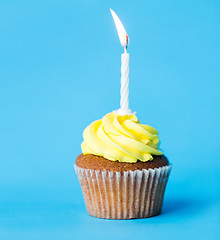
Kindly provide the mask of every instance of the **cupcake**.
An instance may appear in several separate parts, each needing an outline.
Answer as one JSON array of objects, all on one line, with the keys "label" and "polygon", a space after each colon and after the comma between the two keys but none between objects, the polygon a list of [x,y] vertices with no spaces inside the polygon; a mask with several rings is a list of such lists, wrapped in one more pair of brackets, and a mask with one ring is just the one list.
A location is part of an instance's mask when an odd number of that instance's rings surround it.
[{"label": "cupcake", "polygon": [[110,219],[126,219],[151,217],[161,213],[165,189],[171,168],[168,160],[159,148],[160,143],[157,130],[150,126],[146,125],[140,124],[135,114],[121,115],[117,112],[111,112],[106,115],[100,120],[95,121],[88,126],[84,131],[83,136],[84,140],[81,146],[83,152],[77,158],[74,167],[78,177],[82,190],[88,214],[95,217]]}]

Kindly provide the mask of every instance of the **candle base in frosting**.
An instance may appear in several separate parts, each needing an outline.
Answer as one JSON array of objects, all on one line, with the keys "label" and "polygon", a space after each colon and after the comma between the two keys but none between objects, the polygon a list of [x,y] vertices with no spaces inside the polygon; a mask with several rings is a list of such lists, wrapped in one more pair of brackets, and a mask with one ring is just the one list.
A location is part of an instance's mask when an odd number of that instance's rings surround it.
[{"label": "candle base in frosting", "polygon": [[126,109],[126,110],[120,108],[120,109],[114,111],[114,113],[118,114],[119,115],[123,115],[121,116],[126,115],[132,115],[136,113],[133,113],[130,109]]}]

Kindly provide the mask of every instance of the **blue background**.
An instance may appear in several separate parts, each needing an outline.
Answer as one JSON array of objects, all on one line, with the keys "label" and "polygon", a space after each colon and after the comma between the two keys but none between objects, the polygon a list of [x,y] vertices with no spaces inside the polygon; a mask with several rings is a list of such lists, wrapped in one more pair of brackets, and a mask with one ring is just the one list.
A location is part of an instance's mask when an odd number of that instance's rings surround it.
[{"label": "blue background", "polygon": [[[30,1],[0,0],[0,173],[0,240],[34,239],[138,239],[220,239],[220,215],[219,160],[220,74],[219,68],[220,56],[220,0],[168,0],[106,1],[42,0]],[[128,51],[130,55],[130,105],[132,110],[136,112],[141,122],[153,126],[159,130],[161,141],[161,147],[173,164],[173,168],[166,192],[162,215],[153,218],[122,221],[103,220],[94,218],[87,215],[78,181],[72,165],[81,150],[82,134],[84,129],[88,124],[109,112],[119,108],[120,96],[120,55],[123,51],[109,10],[110,7],[115,10],[124,24],[130,38]]]}]

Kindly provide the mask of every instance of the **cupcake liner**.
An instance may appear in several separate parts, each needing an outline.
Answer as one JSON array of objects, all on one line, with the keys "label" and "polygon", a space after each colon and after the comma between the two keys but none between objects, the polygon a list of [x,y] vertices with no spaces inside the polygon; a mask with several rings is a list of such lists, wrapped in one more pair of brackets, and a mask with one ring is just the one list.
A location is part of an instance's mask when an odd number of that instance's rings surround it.
[{"label": "cupcake liner", "polygon": [[85,169],[74,165],[82,190],[87,210],[90,215],[100,218],[113,219],[120,219],[143,218],[154,216],[160,214],[162,207],[164,194],[167,182],[171,169],[171,165],[153,169],[119,172]]}]

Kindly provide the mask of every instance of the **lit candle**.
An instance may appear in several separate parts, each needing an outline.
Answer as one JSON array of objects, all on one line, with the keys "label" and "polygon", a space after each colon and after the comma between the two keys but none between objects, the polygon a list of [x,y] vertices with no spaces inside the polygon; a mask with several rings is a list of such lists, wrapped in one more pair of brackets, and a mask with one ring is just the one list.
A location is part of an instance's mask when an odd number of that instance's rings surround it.
[{"label": "lit candle", "polygon": [[129,57],[130,57],[128,53],[127,54],[128,36],[125,30],[125,29],[120,20],[116,14],[112,9],[110,9],[112,16],[114,20],[115,24],[121,44],[124,48],[124,52],[121,56],[121,92],[120,109],[116,112],[122,115],[128,115],[132,113],[130,109],[129,108]]}]

